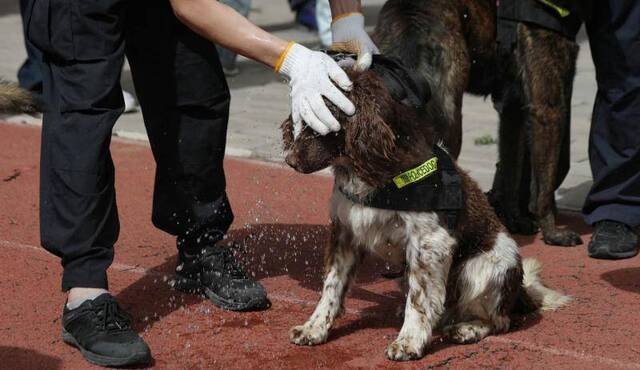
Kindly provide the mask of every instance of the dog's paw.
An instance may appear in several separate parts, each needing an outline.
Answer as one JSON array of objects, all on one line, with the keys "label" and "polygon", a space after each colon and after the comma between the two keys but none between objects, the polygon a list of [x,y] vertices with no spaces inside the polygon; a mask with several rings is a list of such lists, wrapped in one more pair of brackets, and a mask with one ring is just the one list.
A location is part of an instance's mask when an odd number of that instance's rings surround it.
[{"label": "dog's paw", "polygon": [[306,325],[299,325],[301,326],[296,326],[290,329],[289,334],[289,338],[291,343],[298,345],[309,345],[309,346],[321,344],[326,342],[328,335],[328,331],[324,329],[317,327]]},{"label": "dog's paw", "polygon": [[396,307],[395,315],[397,317],[395,318],[404,319],[405,313],[405,305],[403,304],[401,304]]},{"label": "dog's paw", "polygon": [[473,323],[458,323],[460,324],[451,325],[444,328],[443,331],[444,335],[452,342],[460,344],[464,344],[475,343],[479,341],[488,335],[488,331],[486,327],[477,325]]},{"label": "dog's paw", "polygon": [[388,346],[385,353],[387,358],[394,361],[406,361],[419,359],[423,357],[424,347],[407,338],[398,338],[392,343]]},{"label": "dog's paw", "polygon": [[556,229],[550,232],[543,232],[543,238],[545,243],[549,245],[560,246],[574,246],[583,244],[581,237],[577,233],[570,230],[564,230]]}]

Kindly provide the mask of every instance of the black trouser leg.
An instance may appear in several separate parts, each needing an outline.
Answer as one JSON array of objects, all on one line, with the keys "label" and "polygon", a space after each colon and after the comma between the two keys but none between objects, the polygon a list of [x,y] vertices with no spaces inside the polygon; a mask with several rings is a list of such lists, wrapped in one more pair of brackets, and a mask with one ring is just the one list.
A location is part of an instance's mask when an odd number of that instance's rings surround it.
[{"label": "black trouser leg", "polygon": [[20,9],[23,26],[23,31],[25,39],[25,47],[27,54],[27,58],[19,70],[17,76],[20,86],[25,89],[40,94],[42,91],[43,76],[42,78],[42,54],[27,38],[27,27],[30,16],[29,12],[31,8],[33,0],[20,0]]},{"label": "black trouser leg", "polygon": [[589,144],[589,155],[594,182],[583,209],[586,221],[590,224],[607,219],[622,222],[633,227],[640,226],[640,2],[633,0],[622,0],[618,1],[596,1],[595,15],[588,25],[588,30],[598,83],[598,91],[593,113]]},{"label": "black trouser leg", "polygon": [[234,219],[225,192],[225,181],[223,165],[230,98],[229,92],[214,44],[210,43],[193,32],[177,20],[167,1],[148,0],[132,2],[128,15],[131,22],[127,27],[127,54],[132,70],[134,82],[157,167],[153,204],[153,224],[172,235],[197,234],[204,228],[220,240]]},{"label": "black trouser leg", "polygon": [[43,118],[41,158],[40,209],[41,242],[46,249],[61,258],[64,269],[62,283],[64,291],[74,287],[107,288],[106,270],[113,260],[113,249],[119,230],[114,184],[114,168],[109,149],[112,127],[124,108],[119,81],[124,54],[119,8],[114,1],[90,2],[81,7],[71,7],[68,2],[37,1],[34,7],[28,36],[44,53],[44,97],[50,104]]}]

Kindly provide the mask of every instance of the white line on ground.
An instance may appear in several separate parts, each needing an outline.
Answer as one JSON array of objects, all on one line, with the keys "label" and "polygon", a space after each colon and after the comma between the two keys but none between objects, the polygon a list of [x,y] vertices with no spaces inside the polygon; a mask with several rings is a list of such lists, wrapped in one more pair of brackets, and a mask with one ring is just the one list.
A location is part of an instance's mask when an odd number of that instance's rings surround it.
[{"label": "white line on ground", "polygon": [[[636,363],[623,361],[601,356],[593,355],[576,351],[539,345],[525,341],[496,336],[491,336],[484,339],[483,341],[499,344],[505,344],[512,345],[532,351],[538,351],[557,356],[571,357],[578,360],[591,363],[596,362],[605,365],[619,368],[632,369],[640,369],[640,364]],[[142,267],[117,263],[113,263],[110,268],[119,272],[133,273],[141,275],[152,275],[163,276],[161,274]],[[275,293],[269,293],[269,298],[279,301],[307,306],[315,306],[316,302]],[[4,247],[21,250],[30,250],[39,252],[48,255],[44,249],[40,247],[15,242],[7,240],[0,240],[0,248]],[[346,308],[346,313],[365,317],[371,314],[358,309],[352,309]],[[56,258],[51,256],[52,262]]]}]

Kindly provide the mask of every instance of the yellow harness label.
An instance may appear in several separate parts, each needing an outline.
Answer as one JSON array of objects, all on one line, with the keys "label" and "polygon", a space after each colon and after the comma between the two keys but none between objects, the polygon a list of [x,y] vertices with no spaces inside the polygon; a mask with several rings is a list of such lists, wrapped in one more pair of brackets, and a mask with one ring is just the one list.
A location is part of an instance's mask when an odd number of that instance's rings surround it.
[{"label": "yellow harness label", "polygon": [[409,170],[393,178],[394,183],[399,189],[410,184],[421,180],[429,176],[437,171],[437,166],[438,158],[434,157],[425,162],[419,166]]},{"label": "yellow harness label", "polygon": [[570,11],[554,3],[550,0],[539,0],[539,1],[548,6],[557,12],[560,16],[561,17],[566,17],[570,15]]}]

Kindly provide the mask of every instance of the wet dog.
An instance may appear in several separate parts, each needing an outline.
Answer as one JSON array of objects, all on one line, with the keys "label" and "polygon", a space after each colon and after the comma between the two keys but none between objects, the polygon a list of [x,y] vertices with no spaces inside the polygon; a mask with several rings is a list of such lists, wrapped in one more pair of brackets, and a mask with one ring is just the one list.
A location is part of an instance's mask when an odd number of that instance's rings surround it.
[{"label": "wet dog", "polygon": [[[411,68],[428,77],[443,106],[447,128],[443,139],[453,157],[458,158],[462,140],[462,102],[464,92],[482,95],[492,95],[500,117],[499,144],[499,161],[490,198],[504,224],[513,233],[533,234],[540,228],[546,243],[556,245],[575,245],[581,243],[579,235],[571,230],[557,228],[555,222],[555,191],[567,174],[569,166],[569,126],[571,93],[578,47],[572,40],[554,31],[523,22],[517,23],[515,48],[507,55],[499,58],[496,45],[497,13],[496,0],[389,0],[382,8],[373,38],[383,54],[403,61]],[[581,6],[589,1],[579,1]]]},{"label": "wet dog", "polygon": [[[404,323],[396,340],[387,347],[386,356],[392,360],[411,360],[423,357],[435,330],[441,330],[448,339],[456,343],[474,343],[491,334],[507,332],[513,313],[556,308],[566,303],[569,298],[544,286],[539,278],[540,264],[534,260],[521,260],[517,245],[500,222],[477,184],[463,171],[458,168],[439,144],[447,133],[447,115],[437,94],[425,107],[415,107],[400,101],[390,93],[388,85],[374,69],[359,74],[351,73],[354,88],[348,95],[356,107],[356,115],[349,117],[332,108],[343,129],[337,133],[319,137],[306,127],[294,138],[292,119],[285,120],[282,127],[287,163],[299,172],[310,173],[331,166],[335,175],[335,183],[331,203],[331,239],[325,253],[325,276],[321,299],[307,323],[292,328],[289,333],[290,342],[300,345],[317,345],[327,341],[331,327],[342,309],[346,293],[355,276],[357,268],[367,254],[375,254],[394,263],[406,266],[402,286],[405,291]],[[433,164],[402,178],[408,189],[428,180],[440,178],[443,164],[449,161],[459,177],[460,207],[453,223],[446,213],[436,210],[410,211],[372,206],[370,201],[398,180],[399,175],[421,163]],[[440,156],[434,165],[436,153]]]}]

